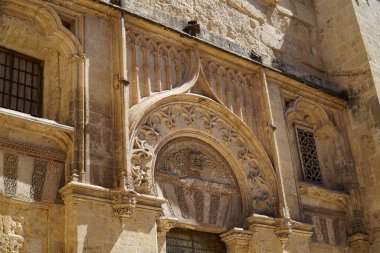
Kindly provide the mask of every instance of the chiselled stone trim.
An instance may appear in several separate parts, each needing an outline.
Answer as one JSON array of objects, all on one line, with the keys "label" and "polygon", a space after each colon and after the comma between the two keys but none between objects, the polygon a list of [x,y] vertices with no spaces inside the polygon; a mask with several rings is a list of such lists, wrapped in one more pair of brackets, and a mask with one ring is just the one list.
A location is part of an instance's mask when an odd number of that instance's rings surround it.
[{"label": "chiselled stone trim", "polygon": [[3,163],[4,171],[4,181],[5,195],[10,196],[15,196],[17,187],[17,180],[18,164],[18,160],[19,160],[17,155],[8,153],[4,153],[4,165]]},{"label": "chiselled stone trim", "polygon": [[47,161],[37,159],[34,161],[34,165],[32,179],[32,185],[30,191],[30,197],[36,201],[41,201],[42,197],[43,189],[44,188],[45,176],[47,169]]},{"label": "chiselled stone trim", "polygon": [[241,228],[234,228],[220,235],[222,241],[226,243],[227,244],[248,244],[250,239],[251,239],[253,233],[250,231],[245,230]]},{"label": "chiselled stone trim", "polygon": [[65,153],[56,151],[49,150],[47,149],[34,147],[27,145],[19,143],[13,142],[3,139],[0,138],[0,149],[4,149],[5,150],[24,154],[41,157],[41,158],[45,158],[50,160],[54,160],[64,162],[66,158]]}]

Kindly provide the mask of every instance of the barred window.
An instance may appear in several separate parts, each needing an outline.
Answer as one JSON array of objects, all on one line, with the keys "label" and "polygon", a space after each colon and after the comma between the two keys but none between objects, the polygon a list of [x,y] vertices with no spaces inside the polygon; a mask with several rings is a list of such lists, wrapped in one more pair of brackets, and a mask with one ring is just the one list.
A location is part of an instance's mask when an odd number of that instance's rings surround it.
[{"label": "barred window", "polygon": [[296,126],[296,132],[298,143],[299,152],[302,166],[304,179],[307,182],[321,184],[323,183],[322,178],[320,166],[318,159],[317,149],[316,147],[314,133],[311,129],[303,128],[305,127]]},{"label": "barred window", "polygon": [[32,58],[4,48],[0,46],[0,107],[2,107],[30,114],[34,116],[41,116],[42,94],[42,78],[43,66],[42,61]]}]

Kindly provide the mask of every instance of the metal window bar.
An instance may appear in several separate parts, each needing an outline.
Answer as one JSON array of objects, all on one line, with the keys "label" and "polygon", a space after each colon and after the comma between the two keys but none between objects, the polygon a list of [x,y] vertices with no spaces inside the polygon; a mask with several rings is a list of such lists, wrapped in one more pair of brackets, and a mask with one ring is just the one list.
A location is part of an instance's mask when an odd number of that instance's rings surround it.
[{"label": "metal window bar", "polygon": [[0,47],[0,107],[14,110],[40,117],[42,116],[42,88],[43,62],[39,60],[13,51],[2,47]]},{"label": "metal window bar", "polygon": [[321,172],[320,163],[319,163],[317,150],[314,133],[312,129],[307,128],[299,126],[295,126],[298,146],[299,152],[302,168],[303,173],[304,181],[316,184],[323,184],[322,176]]}]

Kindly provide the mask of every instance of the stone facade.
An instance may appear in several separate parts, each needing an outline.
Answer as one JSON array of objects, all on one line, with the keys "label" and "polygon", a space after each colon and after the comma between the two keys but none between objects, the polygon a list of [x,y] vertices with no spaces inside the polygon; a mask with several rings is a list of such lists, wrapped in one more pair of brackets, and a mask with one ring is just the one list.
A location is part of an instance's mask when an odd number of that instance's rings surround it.
[{"label": "stone facade", "polygon": [[[205,251],[210,252],[374,253],[380,251],[380,175],[378,169],[380,162],[380,54],[379,47],[380,5],[377,0],[256,0],[173,1],[121,0],[1,0],[0,5],[0,50],[37,59],[43,63],[41,118],[0,106],[0,252],[133,252],[160,253]],[[18,69],[0,54],[0,104],[10,81],[16,83]],[[16,69],[9,77],[10,68]]]}]

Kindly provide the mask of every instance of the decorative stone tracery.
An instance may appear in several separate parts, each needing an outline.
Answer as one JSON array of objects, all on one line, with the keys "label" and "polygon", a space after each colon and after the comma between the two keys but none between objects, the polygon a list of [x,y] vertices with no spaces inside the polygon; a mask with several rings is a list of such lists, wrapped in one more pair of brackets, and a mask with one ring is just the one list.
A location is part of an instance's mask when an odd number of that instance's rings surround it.
[{"label": "decorative stone tracery", "polygon": [[[182,102],[166,103],[162,100],[160,105],[152,106],[153,110],[143,118],[132,133],[130,153],[131,164],[130,179],[130,187],[141,193],[153,194],[153,168],[160,145],[175,135],[197,132],[197,136],[217,145],[220,150],[230,157],[233,169],[244,194],[243,198],[248,202],[247,211],[251,210],[260,213],[274,215],[276,211],[277,193],[274,172],[266,155],[251,132],[245,128],[237,117],[232,115],[230,119],[226,115],[226,111],[224,107],[212,109],[211,103],[215,106],[219,106],[212,102],[196,96],[182,95],[178,95],[172,100]],[[198,154],[193,154],[193,159],[201,163],[203,158]],[[196,175],[197,166],[193,168]],[[217,204],[216,199],[211,206]],[[235,126],[240,123],[239,129]],[[219,109],[225,113],[218,112]],[[181,190],[177,190],[179,194]]]}]

